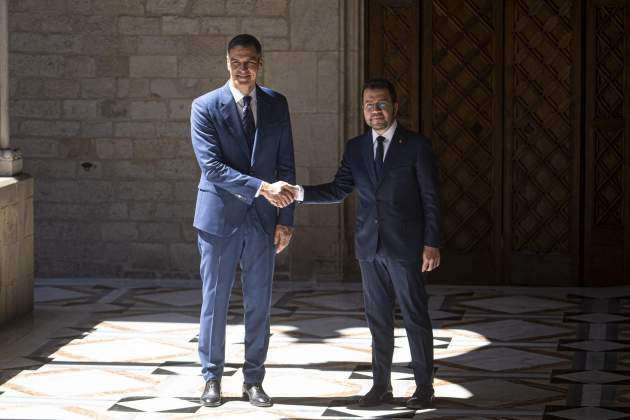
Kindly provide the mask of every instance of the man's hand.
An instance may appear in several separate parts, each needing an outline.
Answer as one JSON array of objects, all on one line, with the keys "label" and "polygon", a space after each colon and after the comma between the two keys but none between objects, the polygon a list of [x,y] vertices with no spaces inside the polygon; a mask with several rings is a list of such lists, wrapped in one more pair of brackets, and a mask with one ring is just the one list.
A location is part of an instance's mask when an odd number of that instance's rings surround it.
[{"label": "man's hand", "polygon": [[274,237],[274,244],[276,248],[276,254],[282,252],[288,245],[291,239],[293,232],[293,227],[282,225],[276,225]]},{"label": "man's hand", "polygon": [[436,248],[428,246],[424,246],[422,256],[422,265],[421,272],[432,271],[440,265],[440,253],[439,248]]},{"label": "man's hand", "polygon": [[290,190],[293,195],[293,200],[296,201],[297,201],[300,194],[301,188],[299,187],[301,186],[288,184],[284,187]]},{"label": "man's hand", "polygon": [[281,208],[288,206],[294,201],[294,194],[290,184],[283,181],[279,181],[272,184],[263,181],[260,192],[260,195],[264,196],[272,205]]}]

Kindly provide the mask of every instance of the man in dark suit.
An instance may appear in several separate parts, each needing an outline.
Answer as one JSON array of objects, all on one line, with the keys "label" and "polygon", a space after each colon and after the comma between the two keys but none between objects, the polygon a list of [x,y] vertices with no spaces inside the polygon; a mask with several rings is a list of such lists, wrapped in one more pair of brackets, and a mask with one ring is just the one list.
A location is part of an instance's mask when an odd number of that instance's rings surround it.
[{"label": "man in dark suit", "polygon": [[320,185],[299,187],[295,192],[296,199],[305,203],[339,203],[356,188],[358,193],[356,232],[356,254],[361,268],[366,319],[372,336],[372,358],[373,388],[359,400],[359,406],[372,406],[392,401],[391,370],[394,342],[394,306],[397,299],[401,309],[410,346],[416,391],[406,403],[407,407],[417,409],[429,406],[433,398],[433,337],[423,273],[437,268],[440,263],[440,223],[437,164],[429,139],[405,129],[396,120],[398,105],[394,86],[387,80],[377,79],[366,82],[363,88],[362,103],[365,121],[372,128],[364,134],[348,141],[341,164],[332,182]]},{"label": "man in dark suit", "polygon": [[275,254],[281,252],[289,243],[292,233],[294,206],[289,206],[293,199],[291,191],[285,186],[295,181],[294,156],[288,106],[285,96],[256,84],[256,76],[262,64],[262,50],[259,41],[251,35],[243,34],[233,38],[227,46],[227,66],[230,78],[225,85],[194,100],[191,113],[191,131],[193,148],[201,170],[194,221],[198,234],[198,246],[201,257],[200,268],[203,298],[200,318],[199,351],[203,377],[206,383],[200,402],[206,406],[221,405],[221,381],[225,360],[225,334],[230,292],[234,282],[236,266],[240,262],[243,296],[245,332],[245,351],[243,396],[256,406],[271,406],[271,400],[262,388],[270,331],[270,307]]}]

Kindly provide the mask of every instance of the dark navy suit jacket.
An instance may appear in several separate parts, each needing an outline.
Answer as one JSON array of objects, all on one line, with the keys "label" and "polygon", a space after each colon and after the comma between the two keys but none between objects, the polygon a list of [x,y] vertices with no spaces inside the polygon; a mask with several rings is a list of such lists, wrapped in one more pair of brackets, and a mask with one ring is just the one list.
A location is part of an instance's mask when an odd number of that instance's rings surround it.
[{"label": "dark navy suit jacket", "polygon": [[197,229],[219,236],[228,236],[234,233],[245,219],[246,211],[254,205],[265,232],[273,234],[276,224],[293,226],[294,205],[279,210],[271,205],[263,196],[254,197],[262,181],[271,183],[280,180],[295,184],[295,170],[291,126],[287,101],[283,95],[261,86],[256,86],[257,123],[253,154],[249,150],[236,104],[227,82],[224,86],[195,99],[192,104],[191,117],[191,133],[193,146],[201,171],[194,221],[194,225]]},{"label": "dark navy suit jacket", "polygon": [[413,261],[420,259],[423,246],[440,247],[440,221],[437,162],[432,150],[430,141],[425,137],[407,130],[398,125],[385,157],[382,180],[377,180],[374,167],[373,139],[371,130],[347,142],[342,162],[332,182],[314,186],[304,186],[304,203],[327,203],[340,202],[356,188],[358,197],[355,243],[356,257],[360,260],[372,260],[376,254],[379,237],[381,241],[381,252],[394,259]]}]

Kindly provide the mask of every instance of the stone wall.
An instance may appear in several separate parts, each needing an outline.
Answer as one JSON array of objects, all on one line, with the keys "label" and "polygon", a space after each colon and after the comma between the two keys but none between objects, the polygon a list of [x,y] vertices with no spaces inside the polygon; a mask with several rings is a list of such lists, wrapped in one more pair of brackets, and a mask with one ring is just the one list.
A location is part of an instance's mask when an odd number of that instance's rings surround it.
[{"label": "stone wall", "polygon": [[26,175],[21,175],[14,177],[0,177],[0,324],[31,311],[33,307],[33,178]]},{"label": "stone wall", "polygon": [[[11,0],[10,5],[11,144],[24,150],[24,170],[38,178],[35,196],[36,244],[36,276],[113,276],[186,278],[198,275],[196,234],[191,225],[199,170],[190,147],[189,120],[190,100],[226,82],[225,45],[234,34],[249,31],[261,39],[265,55],[261,83],[286,94],[292,114],[298,178],[303,184],[328,180],[337,168],[347,128],[345,70],[348,54],[345,13],[349,3],[360,9],[360,1],[313,0]],[[343,245],[343,211],[340,205],[298,209],[295,240],[277,262],[279,277],[296,279],[335,278],[341,275]]]}]

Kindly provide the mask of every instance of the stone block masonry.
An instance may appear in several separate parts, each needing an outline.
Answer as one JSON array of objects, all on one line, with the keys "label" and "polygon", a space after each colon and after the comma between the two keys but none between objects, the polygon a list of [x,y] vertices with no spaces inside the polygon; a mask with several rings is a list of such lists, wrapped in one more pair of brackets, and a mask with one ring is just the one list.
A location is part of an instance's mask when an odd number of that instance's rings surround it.
[{"label": "stone block masonry", "polygon": [[33,178],[26,175],[19,175],[15,177],[6,177],[0,178],[0,325],[21,315],[31,312],[33,307],[33,277],[34,273],[33,260],[34,237],[33,232]]},{"label": "stone block masonry", "polygon": [[[12,146],[23,149],[24,170],[38,179],[35,191],[35,232],[42,231],[35,245],[37,277],[61,276],[190,278],[198,276],[198,258],[192,221],[199,170],[190,145],[189,111],[192,99],[222,85],[227,79],[225,47],[230,38],[240,32],[252,33],[262,41],[265,58],[260,82],[287,95],[292,115],[299,182],[306,183],[332,177],[340,159],[344,118],[340,111],[344,89],[342,83],[342,2],[338,0],[66,0],[42,1],[10,0],[9,5],[11,101],[10,105]],[[277,261],[279,277],[306,280],[340,276],[342,252],[342,208],[332,206],[323,213],[299,207],[295,243]]]}]

